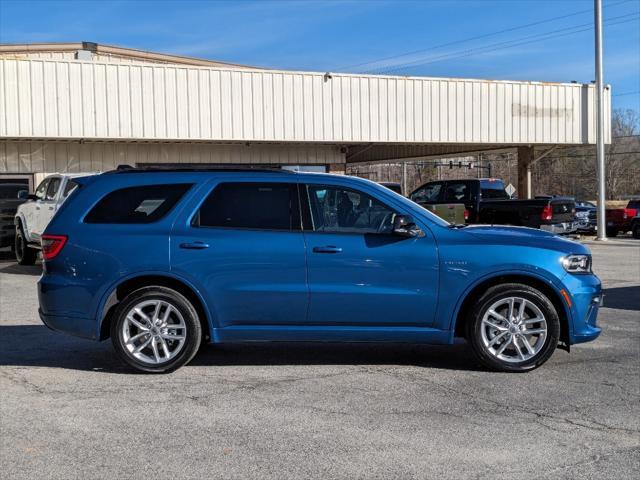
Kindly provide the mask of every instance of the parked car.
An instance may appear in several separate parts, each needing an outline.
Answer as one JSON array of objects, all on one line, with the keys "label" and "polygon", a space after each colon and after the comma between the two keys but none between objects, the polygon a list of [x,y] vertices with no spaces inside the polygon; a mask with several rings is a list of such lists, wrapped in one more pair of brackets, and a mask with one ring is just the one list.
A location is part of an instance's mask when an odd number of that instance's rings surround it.
[{"label": "parked car", "polygon": [[452,224],[462,225],[468,222],[468,214],[469,213],[464,204],[456,203],[447,203],[443,204],[423,204],[422,206],[439,217]]},{"label": "parked car", "polygon": [[51,328],[96,341],[111,337],[116,352],[133,368],[147,372],[168,372],[188,363],[196,353],[201,342],[306,341],[358,341],[451,344],[455,337],[466,337],[483,365],[502,371],[527,371],[544,364],[559,343],[566,345],[594,340],[601,332],[595,321],[601,297],[601,283],[591,270],[591,254],[586,246],[544,231],[516,227],[453,226],[407,199],[369,180],[337,175],[248,170],[172,171],[151,169],[118,171],[76,180],[80,187],[54,217],[42,236],[44,268],[38,284],[41,319]]},{"label": "parked car", "polygon": [[466,179],[428,182],[414,191],[409,198],[423,206],[432,205],[457,203],[464,204],[467,211],[465,215],[468,223],[490,224],[524,226],[540,229],[559,234],[571,233],[575,231],[575,207],[573,199],[562,197],[554,197],[519,200],[511,200],[505,190],[504,183],[498,179]]},{"label": "parked car", "polygon": [[28,194],[28,185],[21,183],[0,183],[0,248],[9,246],[13,246],[14,236],[14,218],[18,206],[24,202]]},{"label": "parked car", "polygon": [[631,224],[631,229],[633,238],[638,239],[640,239],[640,212],[632,219]]},{"label": "parked car", "polygon": [[606,232],[608,237],[614,237],[621,233],[625,233],[632,230],[632,220],[640,210],[640,199],[631,199],[625,208],[611,209],[606,209],[606,216],[607,228]]},{"label": "parked car", "polygon": [[585,233],[594,233],[597,229],[597,208],[593,203],[585,201],[576,201],[575,206],[576,228],[578,232]]},{"label": "parked car", "polygon": [[380,185],[384,186],[401,195],[403,194],[402,187],[401,183],[395,182],[380,182],[379,181]]},{"label": "parked car", "polygon": [[14,217],[15,233],[15,254],[17,262],[22,265],[33,265],[37,258],[38,251],[41,247],[41,235],[53,217],[71,193],[77,186],[76,179],[90,174],[58,174],[47,176],[37,187],[34,194],[28,195],[25,202],[18,207]]}]

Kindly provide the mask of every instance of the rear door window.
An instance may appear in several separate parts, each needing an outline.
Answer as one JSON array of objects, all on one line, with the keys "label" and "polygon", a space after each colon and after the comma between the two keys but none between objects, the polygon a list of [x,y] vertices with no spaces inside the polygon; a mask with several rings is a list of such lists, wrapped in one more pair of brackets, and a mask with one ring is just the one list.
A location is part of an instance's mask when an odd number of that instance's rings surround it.
[{"label": "rear door window", "polygon": [[231,182],[218,184],[201,206],[192,223],[195,227],[212,227],[261,230],[280,230],[285,231],[300,230],[300,219],[298,203],[297,185],[284,183],[252,183]]},{"label": "rear door window", "polygon": [[470,186],[468,182],[448,182],[446,186],[444,198],[444,202],[460,202],[469,201],[471,198],[471,190]]},{"label": "rear door window", "polygon": [[147,185],[123,188],[111,192],[101,199],[85,217],[85,223],[100,224],[142,224],[155,222],[167,214],[190,188],[193,184],[163,184],[161,185]]},{"label": "rear door window", "polygon": [[79,184],[71,180],[68,180],[65,186],[64,190],[63,195],[65,198],[69,196],[69,194],[75,190],[78,186]]},{"label": "rear door window", "polygon": [[47,188],[44,200],[48,201],[52,201],[56,198],[62,179],[58,177],[51,178]]}]

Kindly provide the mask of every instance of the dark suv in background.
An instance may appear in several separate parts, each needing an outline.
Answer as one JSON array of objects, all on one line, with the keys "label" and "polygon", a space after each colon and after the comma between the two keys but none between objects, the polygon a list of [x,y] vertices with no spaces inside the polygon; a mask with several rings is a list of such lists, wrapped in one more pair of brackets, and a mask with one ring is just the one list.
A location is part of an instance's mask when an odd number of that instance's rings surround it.
[{"label": "dark suv in background", "polygon": [[0,183],[0,248],[14,245],[14,231],[15,233],[14,219],[18,206],[25,202],[28,196],[28,184],[20,183]]}]

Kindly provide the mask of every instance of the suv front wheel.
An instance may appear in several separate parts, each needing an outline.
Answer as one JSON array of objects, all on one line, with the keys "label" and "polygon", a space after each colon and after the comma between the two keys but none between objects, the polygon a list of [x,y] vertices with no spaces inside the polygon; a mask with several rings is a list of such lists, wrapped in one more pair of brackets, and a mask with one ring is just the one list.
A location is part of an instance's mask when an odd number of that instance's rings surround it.
[{"label": "suv front wheel", "polygon": [[174,290],[164,287],[155,286],[142,288],[131,293],[117,306],[111,325],[111,338],[115,349],[119,355],[127,364],[140,371],[152,373],[165,373],[170,372],[188,363],[195,355],[200,345],[202,334],[202,329],[195,309],[188,299]]},{"label": "suv front wheel", "polygon": [[554,306],[548,298],[539,290],[523,284],[503,284],[491,288],[479,298],[472,309],[467,322],[467,338],[481,363],[493,370],[513,372],[522,372],[537,368],[548,360],[557,346],[560,333],[560,322]]}]

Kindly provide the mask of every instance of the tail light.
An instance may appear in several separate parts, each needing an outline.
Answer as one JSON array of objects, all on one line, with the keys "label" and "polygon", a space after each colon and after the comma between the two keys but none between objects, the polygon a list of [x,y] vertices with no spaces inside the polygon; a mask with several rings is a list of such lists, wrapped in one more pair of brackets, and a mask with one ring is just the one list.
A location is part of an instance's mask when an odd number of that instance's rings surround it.
[{"label": "tail light", "polygon": [[553,211],[551,205],[546,205],[543,209],[541,213],[541,220],[546,221],[548,221],[552,219],[553,215]]},{"label": "tail light", "polygon": [[635,217],[636,213],[636,210],[634,209],[625,208],[624,210],[623,217],[624,220]]},{"label": "tail light", "polygon": [[469,210],[465,209],[464,212],[464,218],[465,222],[469,220],[470,213]]},{"label": "tail light", "polygon": [[57,256],[60,252],[66,243],[68,237],[64,235],[50,235],[46,234],[41,236],[41,244],[43,260],[51,260]]}]

